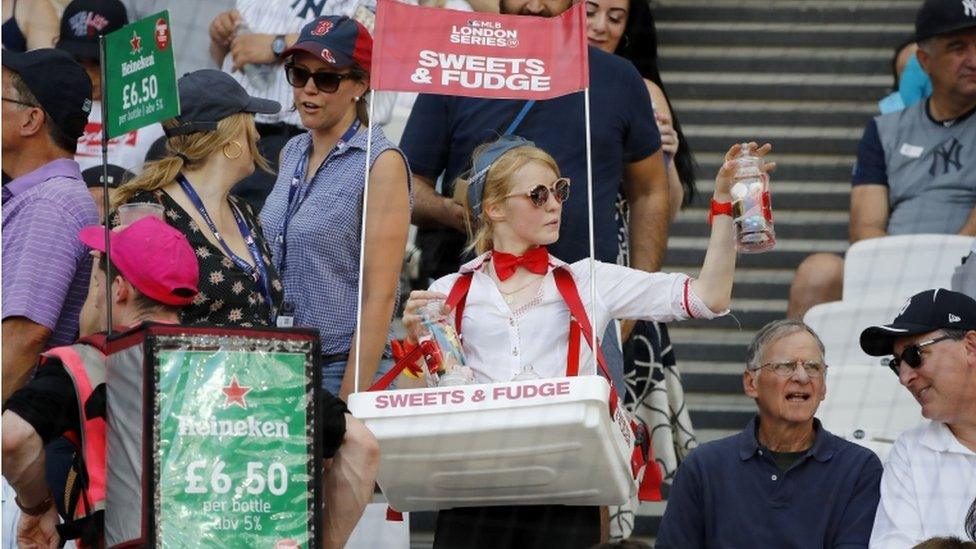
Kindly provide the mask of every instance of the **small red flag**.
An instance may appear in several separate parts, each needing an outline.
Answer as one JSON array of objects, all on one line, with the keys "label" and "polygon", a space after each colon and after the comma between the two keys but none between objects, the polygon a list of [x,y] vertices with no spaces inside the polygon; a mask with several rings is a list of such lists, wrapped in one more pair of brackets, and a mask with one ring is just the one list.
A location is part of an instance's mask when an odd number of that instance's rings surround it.
[{"label": "small red flag", "polygon": [[585,36],[585,10],[582,1],[557,17],[514,16],[413,6],[390,0],[378,0],[372,62],[371,86],[376,89],[476,97],[513,99],[548,99],[586,89],[588,83],[587,42]]}]

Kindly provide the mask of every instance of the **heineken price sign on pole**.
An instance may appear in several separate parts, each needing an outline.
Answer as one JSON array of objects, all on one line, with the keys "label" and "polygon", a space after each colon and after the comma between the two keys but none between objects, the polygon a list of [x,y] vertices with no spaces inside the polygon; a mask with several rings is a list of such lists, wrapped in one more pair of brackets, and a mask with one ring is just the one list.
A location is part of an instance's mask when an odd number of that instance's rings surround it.
[{"label": "heineken price sign on pole", "polygon": [[308,402],[307,397],[306,356],[299,352],[161,351],[157,356],[158,394],[168,396],[160,401],[159,464],[159,540],[164,547],[214,547],[311,548],[309,512],[311,506]]},{"label": "heineken price sign on pole", "polygon": [[106,113],[106,135],[111,138],[165,119],[177,116],[180,112],[168,11],[163,11],[133,23],[105,36],[105,43],[103,108]]}]

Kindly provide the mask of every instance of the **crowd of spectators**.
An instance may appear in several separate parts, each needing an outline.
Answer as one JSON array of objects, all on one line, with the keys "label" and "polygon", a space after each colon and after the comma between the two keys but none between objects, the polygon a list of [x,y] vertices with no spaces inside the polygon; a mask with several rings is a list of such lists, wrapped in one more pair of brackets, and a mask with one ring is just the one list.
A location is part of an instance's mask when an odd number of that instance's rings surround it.
[{"label": "crowd of spectators", "polygon": [[[509,379],[535,350],[562,349],[532,337],[550,335],[539,312],[566,309],[553,288],[545,295],[544,276],[589,257],[588,207],[591,203],[595,256],[613,286],[595,324],[614,385],[624,398],[647,357],[673,366],[666,326],[656,321],[715,316],[728,308],[732,275],[731,226],[714,204],[728,200],[729,164],[716,177],[710,248],[698,280],[659,278],[671,220],[695,195],[695,162],[658,70],[653,15],[645,0],[586,0],[592,147],[592,196],[588,194],[583,93],[536,101],[377,94],[368,105],[375,0],[70,0],[3,0],[3,190],[2,275],[3,475],[16,496],[4,501],[4,536],[18,507],[17,542],[49,547],[60,538],[54,528],[65,515],[65,484],[74,450],[60,435],[79,430],[79,398],[66,351],[98,363],[97,336],[107,329],[106,299],[120,327],[150,321],[244,327],[274,326],[282,317],[320,332],[323,370],[325,531],[327,547],[343,546],[370,500],[379,462],[377,440],[343,403],[389,369],[403,262],[411,222],[418,227],[422,287],[446,294],[461,273],[478,273],[504,297],[488,304],[488,290],[473,285],[469,344],[497,354],[480,381]],[[976,541],[976,302],[962,293],[934,289],[914,296],[891,324],[865,329],[860,344],[869,355],[895,355],[891,367],[920,404],[927,423],[900,436],[884,467],[872,452],[830,434],[814,416],[828,384],[824,348],[815,332],[798,320],[773,322],[758,332],[749,348],[742,386],[759,410],[743,433],[699,447],[678,467],[681,456],[666,456],[661,463],[673,483],[657,546],[797,546],[906,547],[945,535]],[[972,148],[976,138],[976,8],[958,0],[926,0],[919,11],[913,43],[899,46],[892,66],[903,94],[881,105],[885,113],[869,121],[859,146],[851,196],[851,240],[928,232],[976,235],[976,195]],[[100,172],[102,88],[97,37],[164,8],[171,10],[181,115],[109,141],[109,182]],[[436,547],[488,544],[554,540],[545,526],[560,524],[568,546],[598,542],[601,517],[586,507],[569,514],[544,507],[454,510],[440,515]],[[843,258],[818,253],[798,267],[787,315],[797,320],[813,305],[840,297]],[[571,8],[571,0],[479,0],[448,7],[552,18]],[[163,216],[122,225],[117,208],[132,203],[158,203]],[[404,100],[412,108],[398,147],[381,128]],[[417,310],[434,294],[419,292],[408,301],[403,323],[418,323]],[[511,350],[502,336],[486,339],[492,321],[515,327]],[[523,262],[537,246],[548,246],[540,271]],[[103,223],[113,226],[111,263],[104,256]],[[507,277],[490,259],[517,256]],[[108,212],[102,210],[102,183],[112,188]],[[62,529],[94,542],[90,528]],[[582,285],[588,276],[581,267],[573,276]]]}]

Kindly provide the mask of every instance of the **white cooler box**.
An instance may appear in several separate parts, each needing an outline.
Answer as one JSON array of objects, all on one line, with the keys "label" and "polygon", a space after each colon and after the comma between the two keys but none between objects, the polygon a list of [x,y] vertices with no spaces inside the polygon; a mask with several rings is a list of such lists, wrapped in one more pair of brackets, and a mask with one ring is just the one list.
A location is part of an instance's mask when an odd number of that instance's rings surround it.
[{"label": "white cooler box", "polygon": [[634,440],[630,424],[621,408],[611,421],[608,404],[610,387],[605,379],[596,375],[450,387],[355,393],[349,397],[349,407],[355,417],[363,420],[379,441],[381,456],[378,483],[391,507],[398,511],[424,511],[474,506],[552,504],[589,505],[620,505],[637,492],[630,464]]}]

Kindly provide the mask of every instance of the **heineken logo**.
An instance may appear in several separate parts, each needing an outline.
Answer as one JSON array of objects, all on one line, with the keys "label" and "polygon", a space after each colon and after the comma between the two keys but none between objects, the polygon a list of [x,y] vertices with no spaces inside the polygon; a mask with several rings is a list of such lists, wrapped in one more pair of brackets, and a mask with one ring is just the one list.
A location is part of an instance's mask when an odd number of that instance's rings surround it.
[{"label": "heineken logo", "polygon": [[245,409],[248,407],[246,402],[245,395],[253,389],[248,386],[241,386],[238,381],[237,376],[233,374],[230,384],[222,388],[222,391],[226,397],[224,404],[224,409],[234,404]]},{"label": "heineken logo", "polygon": [[129,42],[132,48],[131,53],[141,53],[141,38],[137,32],[133,30],[133,36]]},{"label": "heineken logo", "polygon": [[213,416],[201,419],[184,416],[177,416],[178,422],[178,433],[182,436],[193,436],[216,437],[222,436],[235,437],[278,438],[284,439],[289,437],[288,424],[282,421],[261,421],[252,416],[239,420],[219,420]]},{"label": "heineken logo", "polygon": [[122,63],[121,68],[122,76],[128,76],[138,71],[155,66],[155,57],[152,55],[147,55],[132,61],[126,61]]}]

